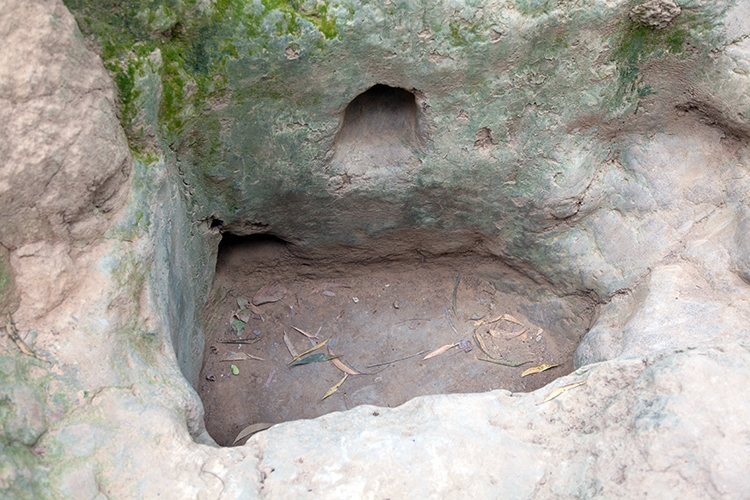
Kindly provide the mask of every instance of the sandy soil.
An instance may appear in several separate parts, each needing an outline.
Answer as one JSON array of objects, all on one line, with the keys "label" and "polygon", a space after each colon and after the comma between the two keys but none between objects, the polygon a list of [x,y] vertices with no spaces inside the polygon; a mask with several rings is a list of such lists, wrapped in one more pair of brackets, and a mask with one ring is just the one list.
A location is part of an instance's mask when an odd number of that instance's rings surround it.
[{"label": "sandy soil", "polygon": [[[515,392],[532,391],[573,370],[572,354],[589,325],[593,310],[581,301],[561,308],[559,298],[493,260],[471,255],[352,265],[319,265],[294,257],[284,242],[263,238],[221,246],[211,298],[204,312],[207,336],[203,367],[198,389],[205,407],[207,430],[220,445],[231,445],[237,433],[249,424],[311,418],[363,404],[394,407],[418,395],[477,392],[503,388]],[[289,367],[292,356],[284,341],[285,333],[298,354],[325,340],[342,362],[362,374],[349,376],[334,394],[321,401],[327,391],[345,376],[331,361]],[[275,282],[287,291],[280,300],[258,306],[245,325],[241,338],[255,341],[251,344],[229,343],[239,337],[230,324],[239,307],[237,299],[251,300],[258,289]],[[437,348],[464,340],[471,342],[469,353],[457,346],[429,359],[422,359]],[[544,363],[561,365],[545,372],[521,377],[523,370]],[[481,361],[489,355],[502,360],[527,363],[517,368]],[[495,319],[506,313],[521,324],[506,319],[477,327],[477,322]],[[223,360],[243,352],[262,359]],[[295,330],[293,326],[318,337],[312,339]],[[476,336],[483,345],[485,352],[477,345]],[[232,374],[232,364],[240,373]],[[315,353],[328,353],[325,347]]]}]

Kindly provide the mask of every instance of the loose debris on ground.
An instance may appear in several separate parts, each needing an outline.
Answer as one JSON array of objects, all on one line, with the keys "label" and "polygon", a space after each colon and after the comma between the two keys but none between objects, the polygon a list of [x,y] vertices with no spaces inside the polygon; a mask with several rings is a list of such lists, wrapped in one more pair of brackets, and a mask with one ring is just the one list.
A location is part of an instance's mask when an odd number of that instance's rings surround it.
[{"label": "loose debris on ground", "polygon": [[[211,325],[199,392],[205,404],[207,428],[219,444],[234,444],[256,432],[256,422],[273,422],[312,417],[362,404],[395,406],[421,394],[486,391],[491,389],[532,390],[572,370],[572,343],[566,353],[544,329],[530,321],[521,311],[518,299],[498,292],[490,283],[466,271],[449,277],[445,269],[423,281],[420,272],[366,272],[340,281],[300,278],[277,267],[264,274],[217,269],[217,296],[207,309],[215,315],[206,321]],[[559,373],[547,376],[545,371],[561,366]],[[518,368],[536,362],[528,371]],[[242,276],[252,283],[239,283]],[[229,371],[225,362],[234,362]]]}]

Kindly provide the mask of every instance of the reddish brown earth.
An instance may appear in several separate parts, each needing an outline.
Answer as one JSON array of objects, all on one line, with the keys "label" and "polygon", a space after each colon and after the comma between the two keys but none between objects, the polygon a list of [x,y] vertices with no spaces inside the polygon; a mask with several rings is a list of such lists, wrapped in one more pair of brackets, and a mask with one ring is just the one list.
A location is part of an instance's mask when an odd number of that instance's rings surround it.
[{"label": "reddish brown earth", "polygon": [[[582,302],[561,310],[559,299],[524,277],[491,259],[470,254],[432,259],[420,257],[410,261],[387,261],[361,265],[328,264],[318,265],[295,257],[282,241],[263,239],[222,247],[210,301],[204,312],[207,334],[203,368],[198,388],[205,408],[207,430],[219,444],[230,445],[239,431],[250,424],[310,418],[364,404],[393,407],[420,395],[479,392],[502,388],[514,392],[530,392],[573,370],[572,354],[589,324],[593,309]],[[279,301],[260,305],[246,324],[242,339],[258,339],[252,344],[221,343],[239,338],[229,325],[240,299],[250,300],[258,290],[271,283],[278,283],[287,291]],[[345,375],[331,361],[290,367],[292,357],[282,338],[285,332],[298,354],[327,339],[331,350],[348,366],[362,374],[349,376],[334,394],[321,401],[327,391]],[[475,332],[493,358],[526,363],[521,367],[508,367],[477,359],[489,357],[476,344]],[[464,340],[472,342],[470,353],[456,347],[429,359],[422,359],[431,351]],[[561,365],[538,374],[521,377],[523,370],[544,363]],[[477,327],[477,320],[493,320],[506,313],[523,325],[504,320]],[[263,360],[222,361],[235,353],[247,353]],[[294,326],[317,337],[313,340],[295,330]],[[459,275],[454,314],[453,292]],[[234,376],[230,366],[235,365],[240,373]],[[452,329],[449,315],[458,333]]]}]

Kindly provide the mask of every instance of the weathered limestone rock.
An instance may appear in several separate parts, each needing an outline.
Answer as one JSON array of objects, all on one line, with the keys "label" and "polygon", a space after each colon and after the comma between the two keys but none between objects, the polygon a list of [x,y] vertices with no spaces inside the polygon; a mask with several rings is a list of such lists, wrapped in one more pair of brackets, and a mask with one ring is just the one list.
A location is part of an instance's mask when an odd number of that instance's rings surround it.
[{"label": "weathered limestone rock", "polygon": [[0,32],[7,48],[0,57],[0,133],[3,137],[0,170],[0,244],[12,250],[26,243],[56,239],[66,242],[73,240],[88,242],[101,235],[111,222],[106,214],[123,203],[127,190],[123,188],[130,169],[127,146],[114,109],[115,99],[113,81],[102,71],[100,59],[86,48],[72,18],[60,2],[12,2],[0,12]]},{"label": "weathered limestone rock", "polygon": [[[0,489],[9,498],[324,498],[383,497],[448,498],[635,498],[742,498],[750,496],[747,386],[750,378],[748,343],[750,252],[748,221],[750,109],[750,13],[745,2],[686,0],[671,8],[671,2],[585,1],[395,1],[285,2],[133,2],[115,12],[99,1],[68,0],[86,39],[60,0],[12,0],[0,13],[0,116],[3,135],[0,179],[0,305],[11,312],[25,341],[49,363],[22,356],[4,336],[0,361]],[[421,398],[394,409],[368,407],[275,426],[238,448],[218,448],[204,430],[201,404],[190,384],[196,380],[203,345],[198,315],[213,275],[219,228],[241,234],[270,232],[297,244],[299,253],[345,259],[344,247],[366,257],[475,251],[495,256],[564,294],[585,294],[602,304],[599,317],[578,351],[578,371],[532,394],[492,393]],[[553,388],[584,380],[586,384],[539,405]],[[627,21],[634,11],[656,29]]]},{"label": "weathered limestone rock", "polygon": [[[750,465],[750,441],[744,436],[749,420],[750,401],[736,389],[750,382],[748,349],[734,346],[667,353],[588,366],[540,391],[525,395],[496,391],[479,395],[458,395],[418,398],[396,409],[362,407],[308,421],[292,422],[277,426],[251,439],[246,447],[262,455],[257,467],[264,477],[260,496],[271,498],[394,498],[406,495],[424,498],[580,498],[585,497],[628,498],[651,496],[662,498],[740,498],[750,493],[750,480],[744,472]],[[586,384],[568,391],[551,402],[538,404],[553,388],[585,379]]]},{"label": "weathered limestone rock", "polygon": [[673,19],[680,14],[681,8],[671,0],[650,0],[632,8],[630,12],[629,16],[633,21],[655,29],[665,29]]}]

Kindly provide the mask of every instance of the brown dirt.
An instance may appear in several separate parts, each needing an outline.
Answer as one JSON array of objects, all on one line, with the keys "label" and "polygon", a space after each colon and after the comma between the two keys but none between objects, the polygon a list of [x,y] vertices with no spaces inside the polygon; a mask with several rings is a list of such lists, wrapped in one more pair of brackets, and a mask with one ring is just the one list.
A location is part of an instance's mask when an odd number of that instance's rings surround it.
[{"label": "brown dirt", "polygon": [[[205,308],[206,348],[198,390],[205,407],[207,430],[219,444],[230,445],[239,431],[250,424],[310,418],[364,404],[393,407],[420,395],[479,392],[501,388],[520,393],[533,390],[573,370],[572,354],[589,325],[593,310],[583,298],[560,298],[492,259],[471,255],[352,265],[336,264],[320,265],[294,256],[282,241],[261,238],[221,247],[211,299]],[[336,393],[321,401],[327,390],[342,379],[343,373],[329,362],[287,367],[292,358],[282,338],[285,331],[299,354],[311,347],[314,342],[293,329],[293,325],[325,341],[345,364],[364,374],[349,376]],[[251,345],[219,342],[238,339],[229,323],[237,308],[237,298],[251,299],[261,287],[277,281],[288,290],[281,300],[258,306],[262,314],[249,319],[243,337],[258,340]],[[475,343],[473,318],[494,319],[506,312],[523,323],[523,327],[507,321],[496,322],[491,332],[486,325],[475,330],[491,355],[507,360],[529,362],[521,367],[507,367],[476,359],[486,356]],[[457,347],[425,361],[426,353],[461,340],[470,340],[473,348],[468,354]],[[560,367],[522,378],[523,369],[544,363],[560,363]],[[221,361],[232,353],[249,353],[264,360]],[[453,292],[458,274],[460,278],[453,314]],[[377,365],[422,352],[417,356],[390,364]],[[232,363],[240,370],[238,375],[231,374]],[[449,325],[449,314],[459,334]]]}]

